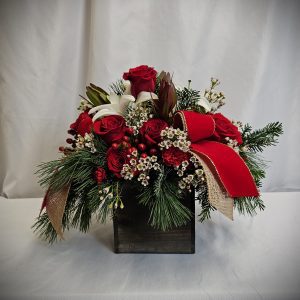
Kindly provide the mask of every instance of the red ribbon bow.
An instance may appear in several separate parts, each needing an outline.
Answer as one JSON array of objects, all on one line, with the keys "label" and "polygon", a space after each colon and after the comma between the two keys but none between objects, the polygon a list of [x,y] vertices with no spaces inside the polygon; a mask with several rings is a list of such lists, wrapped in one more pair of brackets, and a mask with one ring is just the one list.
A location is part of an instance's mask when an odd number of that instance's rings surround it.
[{"label": "red ribbon bow", "polygon": [[180,111],[175,115],[174,122],[174,127],[186,129],[189,139],[192,143],[190,147],[191,151],[203,159],[210,169],[219,183],[230,197],[255,197],[259,196],[259,193],[251,173],[244,161],[233,149],[226,145],[209,139],[213,134],[215,130],[215,122],[211,115],[206,115],[191,111]]}]

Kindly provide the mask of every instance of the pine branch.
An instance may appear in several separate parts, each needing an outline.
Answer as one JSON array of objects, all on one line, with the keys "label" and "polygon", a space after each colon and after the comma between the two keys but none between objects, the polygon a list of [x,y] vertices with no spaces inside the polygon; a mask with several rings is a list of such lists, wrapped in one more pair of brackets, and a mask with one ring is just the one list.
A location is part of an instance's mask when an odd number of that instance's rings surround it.
[{"label": "pine branch", "polygon": [[99,152],[93,153],[85,149],[73,152],[66,156],[60,159],[40,164],[36,173],[40,179],[39,180],[40,185],[47,189],[51,185],[52,190],[59,190],[65,185],[73,181],[77,182],[82,182],[82,189],[86,184],[90,184],[93,177],[93,172],[94,168],[99,166],[103,167],[106,163],[106,154],[105,147],[102,143],[101,149],[100,147]]},{"label": "pine branch", "polygon": [[190,88],[185,87],[182,89],[178,89],[176,90],[177,98],[177,103],[176,110],[184,110],[198,108],[197,102],[200,98],[200,91],[194,90]]},{"label": "pine branch", "polygon": [[[100,199],[99,190],[97,185],[94,181],[92,185],[87,185],[85,189],[78,188],[77,184],[72,184],[63,216],[62,223],[63,232],[71,227],[80,229],[80,231],[87,232],[91,224],[93,215],[95,215],[98,221],[103,223],[106,221],[108,214],[112,212],[111,205],[114,199],[114,198],[105,197],[102,201]],[[57,235],[48,217],[47,213],[43,213],[36,221],[32,227],[37,234],[44,240],[48,241],[50,243],[57,241]],[[101,186],[104,189],[111,184]]]},{"label": "pine branch", "polygon": [[265,147],[270,146],[276,145],[278,141],[278,137],[283,133],[283,128],[281,123],[279,122],[268,123],[264,128],[256,130],[253,131],[251,126],[248,124],[245,125],[242,132],[243,143],[250,151],[257,152],[262,152]]},{"label": "pine branch", "polygon": [[185,224],[190,220],[191,216],[191,211],[181,203],[181,196],[178,192],[178,187],[177,182],[173,181],[174,177],[169,173],[170,171],[164,168],[158,176],[154,182],[153,186],[147,186],[143,191],[139,197],[139,203],[148,206],[150,210],[149,224],[153,227],[162,230],[167,230],[172,228],[181,226]]},{"label": "pine branch", "polygon": [[251,216],[253,216],[257,214],[257,209],[261,210],[260,211],[264,210],[265,206],[262,200],[258,197],[244,197],[242,198],[235,198],[234,201],[234,208],[236,208],[237,209],[239,213],[244,215],[247,214]]},{"label": "pine branch", "polygon": [[256,153],[248,151],[246,152],[242,152],[240,153],[241,155],[244,159],[252,175],[257,186],[260,187],[262,184],[262,179],[264,179],[266,174],[265,170],[267,167],[267,162],[261,157]]},{"label": "pine branch", "polygon": [[199,221],[202,222],[208,219],[211,219],[211,211],[217,210],[210,204],[210,203],[208,200],[208,191],[207,186],[208,185],[204,184],[197,189],[196,194],[196,200],[198,200],[200,204],[202,209],[199,215]]},{"label": "pine branch", "polygon": [[50,221],[46,212],[39,217],[38,217],[36,221],[31,228],[32,228],[34,233],[38,234],[39,238],[40,238],[43,240],[47,241],[51,244],[54,243],[57,239],[57,235]]},{"label": "pine branch", "polygon": [[110,84],[109,89],[112,92],[118,95],[123,95],[125,91],[125,89],[126,89],[124,85],[123,80],[120,79],[115,82]]},{"label": "pine branch", "polygon": [[[106,198],[101,203],[97,183],[94,177],[94,172],[97,167],[106,165],[106,145],[100,140],[95,139],[97,152],[93,153],[85,149],[74,152],[60,159],[41,164],[37,172],[40,179],[40,184],[46,188],[50,187],[55,190],[59,190],[67,183],[72,183],[68,197],[62,221],[62,225],[63,231],[71,226],[77,228],[82,231],[86,232],[89,228],[93,214],[99,214],[102,221],[104,215],[107,216],[108,210],[103,202],[111,203],[111,200]],[[57,235],[46,213],[37,219],[36,223],[33,225],[34,231],[38,233],[42,238],[52,243],[57,240]]]}]

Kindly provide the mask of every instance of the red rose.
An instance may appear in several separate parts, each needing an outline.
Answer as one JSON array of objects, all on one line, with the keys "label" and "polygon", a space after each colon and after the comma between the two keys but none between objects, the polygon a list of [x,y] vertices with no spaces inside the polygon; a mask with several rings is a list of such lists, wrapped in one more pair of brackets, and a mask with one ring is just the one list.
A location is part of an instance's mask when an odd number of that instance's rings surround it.
[{"label": "red rose", "polygon": [[102,183],[106,178],[106,172],[102,167],[98,167],[96,171],[95,172],[95,177],[98,184]]},{"label": "red rose", "polygon": [[125,120],[122,116],[116,115],[112,115],[104,117],[103,118],[94,122],[94,132],[99,135],[100,135],[103,140],[108,144],[111,144],[118,141],[122,139],[125,134]]},{"label": "red rose", "polygon": [[125,163],[128,163],[127,151],[124,149],[115,149],[112,147],[110,147],[107,152],[106,158],[107,158],[108,169],[113,173],[116,177],[121,178],[121,176],[120,174]]},{"label": "red rose", "polygon": [[217,113],[212,115],[213,118],[215,122],[215,131],[213,135],[213,138],[219,141],[223,141],[227,136],[231,139],[235,140],[239,143],[237,144],[242,144],[242,138],[241,134],[236,126],[232,124],[232,122],[221,114],[222,113]]},{"label": "red rose", "polygon": [[190,157],[189,153],[183,151],[173,146],[168,149],[163,150],[162,155],[163,160],[166,165],[174,167],[174,166],[178,166],[184,161],[188,161]]},{"label": "red rose", "polygon": [[136,98],[141,91],[152,92],[154,92],[155,89],[156,77],[157,72],[153,68],[149,67],[146,65],[142,65],[135,68],[133,68],[129,69],[129,71],[123,74],[123,79],[128,80],[131,82],[131,94]]},{"label": "red rose", "polygon": [[139,131],[142,136],[142,137],[146,143],[150,145],[154,145],[160,142],[161,142],[161,138],[160,134],[162,130],[166,128],[168,125],[166,122],[160,119],[150,119],[144,123],[143,124]]},{"label": "red rose", "polygon": [[91,132],[92,124],[93,124],[92,119],[88,113],[89,112],[82,112],[78,117],[76,121],[70,125],[70,128],[76,131],[76,133],[77,133],[84,137],[85,133],[89,133]]}]

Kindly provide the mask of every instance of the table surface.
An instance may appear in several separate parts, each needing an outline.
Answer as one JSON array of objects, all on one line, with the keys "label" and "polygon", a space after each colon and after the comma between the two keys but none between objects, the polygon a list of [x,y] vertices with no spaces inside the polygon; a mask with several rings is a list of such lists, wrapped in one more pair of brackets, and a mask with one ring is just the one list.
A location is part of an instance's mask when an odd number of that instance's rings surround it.
[{"label": "table surface", "polygon": [[[104,225],[94,223],[87,235],[74,230],[65,234],[66,240],[50,246],[36,237],[30,228],[39,211],[41,199],[8,199],[0,198],[0,299],[213,299],[300,299],[300,220],[299,216],[300,206],[299,192],[262,194],[267,208],[253,218],[240,216],[235,212],[235,221],[228,220],[217,212],[213,212],[213,219],[204,223],[196,222],[196,254],[113,254],[113,230],[111,221]],[[200,212],[197,204],[196,211]]]}]

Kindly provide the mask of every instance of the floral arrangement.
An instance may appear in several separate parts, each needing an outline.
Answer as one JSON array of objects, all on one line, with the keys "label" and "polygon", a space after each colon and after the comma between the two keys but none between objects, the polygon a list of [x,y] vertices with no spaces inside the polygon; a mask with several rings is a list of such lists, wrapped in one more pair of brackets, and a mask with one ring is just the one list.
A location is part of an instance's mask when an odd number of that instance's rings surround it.
[{"label": "floral arrangement", "polygon": [[41,164],[37,172],[40,177],[40,184],[47,189],[41,208],[41,212],[32,228],[50,243],[63,236],[63,232],[71,227],[77,227],[83,231],[88,231],[93,215],[101,222],[105,222],[108,216],[113,215],[115,210],[124,208],[121,192],[124,185],[132,184],[138,192],[138,205],[145,205],[149,210],[149,224],[157,229],[166,230],[186,224],[191,219],[191,212],[181,202],[184,194],[195,191],[202,208],[199,218],[203,221],[211,216],[210,211],[217,209],[232,220],[234,207],[241,213],[255,214],[257,209],[264,210],[264,205],[259,196],[259,188],[264,177],[266,164],[259,154],[266,146],[274,145],[282,131],[282,126],[279,122],[271,123],[259,130],[253,130],[250,125],[230,120],[218,111],[225,103],[225,96],[223,92],[218,91],[219,79],[212,78],[209,88],[202,93],[191,88],[191,81],[183,88],[175,86],[171,74],[163,71],[158,75],[154,68],[143,65],[132,69],[123,74],[123,79],[111,84],[110,93],[93,84],[87,86],[86,97],[81,96],[79,108],[80,114],[76,121],[70,125],[69,133],[71,137],[66,140],[68,146],[58,148],[62,155],[59,159]]}]

